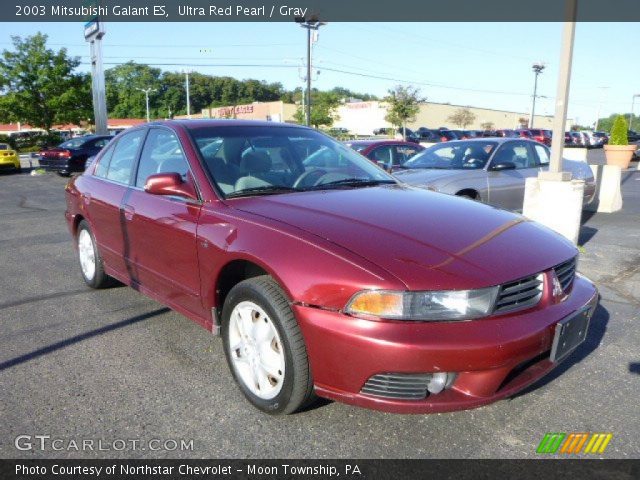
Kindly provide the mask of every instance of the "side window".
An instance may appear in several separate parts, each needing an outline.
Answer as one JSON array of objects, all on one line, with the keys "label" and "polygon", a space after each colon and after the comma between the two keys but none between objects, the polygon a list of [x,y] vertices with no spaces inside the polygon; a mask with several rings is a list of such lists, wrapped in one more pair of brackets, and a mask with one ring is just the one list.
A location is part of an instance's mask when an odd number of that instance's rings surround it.
[{"label": "side window", "polygon": [[121,137],[115,146],[111,159],[109,163],[105,178],[119,183],[128,184],[131,176],[131,172],[134,164],[137,153],[146,132],[145,130],[137,130]]},{"label": "side window", "polygon": [[110,140],[108,139],[102,139],[95,141],[93,146],[96,148],[102,148],[108,144]]},{"label": "side window", "polygon": [[94,172],[94,175],[101,178],[105,178],[108,168],[110,160],[114,150],[115,145],[111,145],[108,150],[104,152],[97,165]]},{"label": "side window", "polygon": [[175,134],[169,130],[156,128],[151,129],[144,144],[137,172],[135,185],[142,188],[146,182],[147,178],[151,175],[162,173],[178,173],[185,179],[188,171],[188,165],[181,146]]},{"label": "side window", "polygon": [[376,148],[370,153],[370,157],[373,161],[378,162],[382,162],[387,165],[391,164],[393,157],[393,146],[385,145],[387,146],[381,146]]},{"label": "side window", "polygon": [[550,162],[550,158],[548,149],[545,147],[541,145],[535,145],[535,149],[538,160],[540,166],[548,166]]},{"label": "side window", "polygon": [[537,165],[532,151],[525,142],[508,142],[500,147],[493,160],[493,164],[505,163],[509,162],[515,164],[516,169],[522,169],[536,167]]},{"label": "side window", "polygon": [[401,164],[408,160],[415,155],[420,151],[418,148],[412,146],[402,145],[398,145],[396,148],[396,157],[399,163]]}]

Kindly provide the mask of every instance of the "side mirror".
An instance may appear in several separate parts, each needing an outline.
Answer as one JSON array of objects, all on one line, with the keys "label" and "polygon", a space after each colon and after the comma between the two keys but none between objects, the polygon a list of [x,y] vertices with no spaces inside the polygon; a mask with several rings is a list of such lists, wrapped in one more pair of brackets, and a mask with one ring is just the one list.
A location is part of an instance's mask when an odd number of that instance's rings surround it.
[{"label": "side mirror", "polygon": [[193,186],[189,183],[183,181],[179,173],[171,172],[152,175],[148,177],[145,183],[144,189],[147,193],[155,195],[169,195],[178,196],[194,200],[198,199],[197,194]]},{"label": "side mirror", "polygon": [[503,162],[495,164],[491,167],[492,172],[493,171],[512,170],[516,169],[516,165],[512,162]]}]

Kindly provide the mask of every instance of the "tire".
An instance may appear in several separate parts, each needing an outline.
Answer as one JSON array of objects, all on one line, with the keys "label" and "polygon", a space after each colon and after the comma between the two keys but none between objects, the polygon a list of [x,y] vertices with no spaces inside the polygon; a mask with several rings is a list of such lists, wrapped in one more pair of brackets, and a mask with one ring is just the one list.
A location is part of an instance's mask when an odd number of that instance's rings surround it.
[{"label": "tire", "polygon": [[262,411],[273,415],[290,414],[310,404],[315,398],[306,348],[302,335],[285,294],[276,282],[269,276],[259,276],[238,283],[228,294],[224,303],[222,317],[222,333],[225,355],[234,379],[249,402]]},{"label": "tire", "polygon": [[105,273],[104,268],[103,261],[98,250],[95,238],[87,222],[83,219],[78,226],[76,238],[76,243],[80,268],[83,279],[88,286],[95,289],[105,288],[113,285],[114,280]]}]

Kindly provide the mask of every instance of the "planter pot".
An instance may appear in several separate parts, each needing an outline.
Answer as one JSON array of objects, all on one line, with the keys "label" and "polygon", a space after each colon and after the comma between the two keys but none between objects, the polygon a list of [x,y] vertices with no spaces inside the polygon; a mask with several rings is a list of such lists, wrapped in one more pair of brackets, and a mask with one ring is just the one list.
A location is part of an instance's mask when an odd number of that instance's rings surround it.
[{"label": "planter pot", "polygon": [[623,169],[627,169],[634,154],[637,148],[637,145],[605,145],[604,148],[606,159],[608,165],[615,165],[620,167]]}]

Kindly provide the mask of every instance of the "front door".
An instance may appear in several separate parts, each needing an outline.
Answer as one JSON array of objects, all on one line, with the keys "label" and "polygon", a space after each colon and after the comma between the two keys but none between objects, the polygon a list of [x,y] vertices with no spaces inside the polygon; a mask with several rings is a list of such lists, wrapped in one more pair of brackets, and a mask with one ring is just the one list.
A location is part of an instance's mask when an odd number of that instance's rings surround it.
[{"label": "front door", "polygon": [[196,239],[198,220],[201,208],[201,203],[178,196],[162,196],[149,194],[144,191],[144,185],[148,176],[159,173],[179,173],[185,182],[193,182],[183,150],[175,134],[167,128],[152,128],[149,132],[141,153],[134,184],[125,197],[122,208],[125,219],[126,234],[132,245],[125,260],[129,266],[134,284],[147,288],[167,301],[199,315],[204,314],[201,301]]}]

